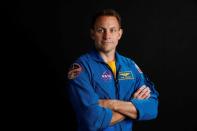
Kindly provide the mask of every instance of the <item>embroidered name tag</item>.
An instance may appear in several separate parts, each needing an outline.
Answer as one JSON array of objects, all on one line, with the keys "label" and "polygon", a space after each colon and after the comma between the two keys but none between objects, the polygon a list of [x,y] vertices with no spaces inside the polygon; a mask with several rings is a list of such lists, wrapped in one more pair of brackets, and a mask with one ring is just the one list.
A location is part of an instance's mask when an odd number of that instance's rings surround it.
[{"label": "embroidered name tag", "polygon": [[122,72],[119,72],[118,77],[119,80],[123,80],[134,79],[134,77],[131,71],[126,71]]}]

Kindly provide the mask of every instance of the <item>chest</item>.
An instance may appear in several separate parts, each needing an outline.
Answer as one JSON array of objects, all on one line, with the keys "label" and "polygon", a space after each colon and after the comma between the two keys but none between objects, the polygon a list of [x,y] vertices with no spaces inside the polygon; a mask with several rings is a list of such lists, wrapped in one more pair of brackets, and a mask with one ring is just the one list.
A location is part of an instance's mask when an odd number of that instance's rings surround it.
[{"label": "chest", "polygon": [[95,66],[91,68],[92,76],[92,85],[94,89],[95,93],[96,92],[100,99],[112,99],[129,100],[132,95],[135,89],[136,82],[136,76],[134,72],[131,67],[123,65],[119,67],[116,67],[116,75],[115,77],[109,66],[108,66],[104,64],[96,64],[98,65],[93,65]]}]

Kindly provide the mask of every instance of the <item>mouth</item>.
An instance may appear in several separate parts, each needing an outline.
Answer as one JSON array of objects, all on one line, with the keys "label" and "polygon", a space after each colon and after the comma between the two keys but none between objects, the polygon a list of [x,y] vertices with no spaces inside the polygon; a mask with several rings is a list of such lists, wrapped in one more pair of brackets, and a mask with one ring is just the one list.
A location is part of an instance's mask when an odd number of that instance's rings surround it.
[{"label": "mouth", "polygon": [[104,41],[101,43],[107,43],[105,44],[109,43],[113,43],[110,41]]}]

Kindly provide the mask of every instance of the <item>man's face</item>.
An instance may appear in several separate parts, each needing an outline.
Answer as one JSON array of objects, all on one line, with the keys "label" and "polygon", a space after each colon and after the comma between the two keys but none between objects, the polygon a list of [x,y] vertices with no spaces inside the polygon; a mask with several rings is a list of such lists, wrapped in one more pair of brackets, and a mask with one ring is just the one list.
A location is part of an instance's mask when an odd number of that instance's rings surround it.
[{"label": "man's face", "polygon": [[97,50],[104,53],[108,53],[112,51],[115,51],[117,45],[119,40],[121,37],[122,33],[122,29],[120,29],[120,26],[116,17],[112,16],[100,16],[96,21],[94,27],[94,29],[91,29],[91,37],[95,42],[95,46]]}]

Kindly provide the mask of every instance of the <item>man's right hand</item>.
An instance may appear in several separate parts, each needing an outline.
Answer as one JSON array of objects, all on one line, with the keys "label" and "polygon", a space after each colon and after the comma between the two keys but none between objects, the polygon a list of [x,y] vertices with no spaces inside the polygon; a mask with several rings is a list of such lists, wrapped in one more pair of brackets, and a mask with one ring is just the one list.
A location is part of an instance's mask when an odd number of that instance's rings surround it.
[{"label": "man's right hand", "polygon": [[150,96],[150,92],[151,92],[150,88],[145,85],[142,86],[134,93],[133,98],[140,99],[148,99]]}]

